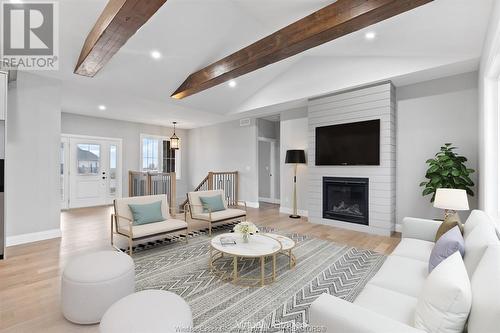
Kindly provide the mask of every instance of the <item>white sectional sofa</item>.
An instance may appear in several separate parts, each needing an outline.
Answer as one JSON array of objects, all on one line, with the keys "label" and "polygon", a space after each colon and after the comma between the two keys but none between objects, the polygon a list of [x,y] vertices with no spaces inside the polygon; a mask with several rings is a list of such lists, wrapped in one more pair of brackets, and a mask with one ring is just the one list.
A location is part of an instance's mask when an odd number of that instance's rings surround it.
[{"label": "white sectional sofa", "polygon": [[[377,273],[368,283],[353,304],[328,294],[322,295],[312,303],[310,310],[310,324],[315,327],[325,327],[327,332],[358,333],[410,333],[425,332],[414,327],[415,311],[420,293],[428,275],[428,261],[433,248],[435,235],[440,223],[432,220],[405,218],[403,222],[402,240]],[[465,252],[464,263],[471,281],[472,297],[472,308],[468,321],[468,333],[500,333],[500,245],[494,223],[483,211],[474,210],[466,222],[464,234],[465,244]]]}]

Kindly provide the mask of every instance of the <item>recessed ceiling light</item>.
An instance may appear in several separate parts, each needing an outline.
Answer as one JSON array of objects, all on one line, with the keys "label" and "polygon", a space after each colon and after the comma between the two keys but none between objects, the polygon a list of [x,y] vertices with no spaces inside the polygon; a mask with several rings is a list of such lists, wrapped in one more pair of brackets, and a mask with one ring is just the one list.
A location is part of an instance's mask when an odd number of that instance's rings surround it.
[{"label": "recessed ceiling light", "polygon": [[157,60],[161,58],[162,56],[160,52],[156,50],[152,50],[154,51],[150,51],[152,52],[150,53],[152,58]]},{"label": "recessed ceiling light", "polygon": [[228,84],[231,88],[237,87],[236,86],[237,84],[235,80],[230,80]]},{"label": "recessed ceiling light", "polygon": [[108,108],[104,105],[99,105],[98,108],[99,110],[104,111]]},{"label": "recessed ceiling light", "polygon": [[376,33],[372,31],[365,33],[365,39],[370,40],[371,40],[375,39],[376,35]]}]

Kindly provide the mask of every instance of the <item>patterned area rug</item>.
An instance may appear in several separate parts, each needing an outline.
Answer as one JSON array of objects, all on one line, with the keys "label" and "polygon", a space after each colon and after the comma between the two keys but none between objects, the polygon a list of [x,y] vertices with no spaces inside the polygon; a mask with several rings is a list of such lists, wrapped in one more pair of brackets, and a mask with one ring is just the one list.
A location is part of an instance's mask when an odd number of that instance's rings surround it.
[{"label": "patterned area rug", "polygon": [[[294,253],[297,259],[296,267],[289,269],[287,256],[277,256],[277,281],[264,287],[241,287],[222,281],[209,271],[208,262],[210,237],[202,234],[190,238],[187,244],[183,241],[176,241],[165,243],[134,255],[136,266],[136,280],[137,290],[160,289],[174,292],[183,297],[190,305],[193,313],[194,332],[278,332],[282,331],[299,332],[305,329],[309,321],[309,305],[323,293],[328,293],[352,302],[368,281],[378,270],[386,257],[373,251],[353,248],[314,238],[285,234],[295,240],[297,244]],[[248,259],[241,267],[240,274],[258,276],[259,268],[258,263]],[[219,265],[230,267],[230,257],[227,262]],[[224,232],[223,228],[216,232]]]}]

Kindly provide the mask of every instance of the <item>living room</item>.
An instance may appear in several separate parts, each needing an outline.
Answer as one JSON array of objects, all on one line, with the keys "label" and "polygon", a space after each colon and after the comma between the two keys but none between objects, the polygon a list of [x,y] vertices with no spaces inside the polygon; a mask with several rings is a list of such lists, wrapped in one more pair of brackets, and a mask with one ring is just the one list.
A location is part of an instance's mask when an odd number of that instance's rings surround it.
[{"label": "living room", "polygon": [[[497,332],[500,313],[500,290],[495,282],[500,278],[498,119],[500,20],[500,4],[492,0],[348,1],[271,1],[223,0],[205,1],[157,0],[138,5],[137,0],[94,0],[86,2],[48,0],[55,58],[40,56],[35,69],[3,50],[0,69],[1,113],[2,208],[0,278],[0,332],[180,332],[287,331],[354,332]],[[3,15],[29,10],[45,15],[46,7],[32,7],[28,1],[7,1],[2,4]],[[15,34],[1,41],[21,45]],[[45,68],[48,58],[56,60],[57,68]],[[31,34],[44,42],[43,32],[35,30]]]}]

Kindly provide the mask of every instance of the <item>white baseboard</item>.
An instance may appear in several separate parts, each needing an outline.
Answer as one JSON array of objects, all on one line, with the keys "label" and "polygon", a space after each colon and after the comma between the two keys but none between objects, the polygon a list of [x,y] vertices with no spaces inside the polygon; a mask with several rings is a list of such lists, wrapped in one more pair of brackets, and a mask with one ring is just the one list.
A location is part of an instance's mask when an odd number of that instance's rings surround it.
[{"label": "white baseboard", "polygon": [[61,229],[53,229],[39,232],[18,235],[10,236],[6,237],[6,247],[11,246],[29,243],[39,241],[51,239],[55,238],[59,238],[62,236]]},{"label": "white baseboard", "polygon": [[263,197],[259,197],[259,201],[262,202],[264,202],[274,204],[280,204],[280,199],[268,198]]},{"label": "white baseboard", "polygon": [[398,223],[395,225],[395,231],[398,232],[402,232],[402,225]]},{"label": "white baseboard", "polygon": [[[293,209],[288,207],[285,207],[281,206],[279,210],[280,213],[287,214],[291,214],[293,213]],[[308,217],[308,211],[306,210],[302,210],[298,209],[297,214],[304,217]]]},{"label": "white baseboard", "polygon": [[246,201],[246,203],[247,207],[254,208],[258,208],[260,207],[259,202],[254,202]]}]

